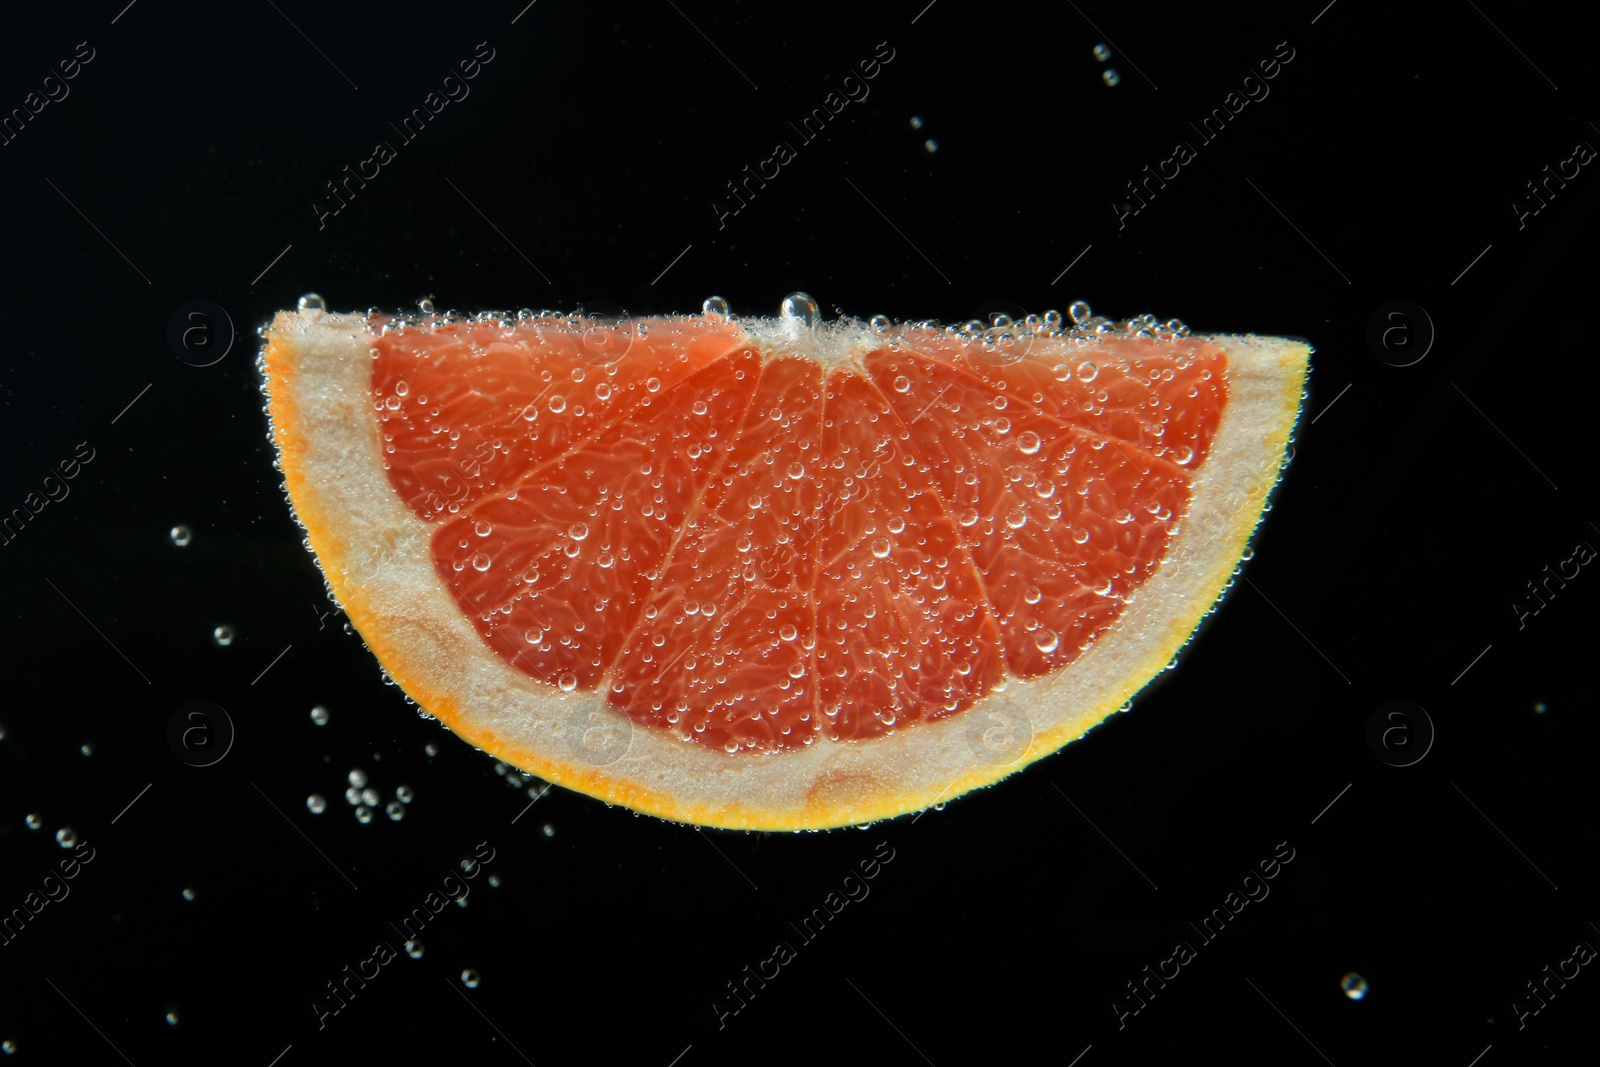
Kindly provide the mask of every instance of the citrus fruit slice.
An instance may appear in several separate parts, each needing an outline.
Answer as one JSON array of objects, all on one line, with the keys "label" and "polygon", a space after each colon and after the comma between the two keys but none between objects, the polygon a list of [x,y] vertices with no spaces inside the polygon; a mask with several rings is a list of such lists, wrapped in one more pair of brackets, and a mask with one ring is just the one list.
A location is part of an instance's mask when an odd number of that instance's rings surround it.
[{"label": "citrus fruit slice", "polygon": [[696,824],[771,830],[847,826],[918,810],[995,781],[1082,736],[1167,666],[1229,583],[1281,469],[1301,400],[1310,347],[1296,341],[1248,336],[1195,337],[1147,317],[1113,325],[1086,312],[964,326],[818,321],[810,299],[796,293],[779,319],[732,319],[712,300],[705,315],[604,321],[551,314],[392,317],[325,313],[315,300],[274,319],[261,357],[271,425],[289,497],[335,597],[390,676],[422,707],[476,747],[547,780],[644,813]]}]

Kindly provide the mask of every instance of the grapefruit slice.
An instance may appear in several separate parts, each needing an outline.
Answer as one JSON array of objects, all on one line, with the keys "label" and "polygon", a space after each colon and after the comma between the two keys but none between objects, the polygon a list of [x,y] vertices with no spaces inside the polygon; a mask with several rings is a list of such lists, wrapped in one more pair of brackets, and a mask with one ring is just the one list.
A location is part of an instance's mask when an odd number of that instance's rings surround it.
[{"label": "grapefruit slice", "polygon": [[1228,585],[1283,465],[1311,353],[1300,341],[1250,336],[1196,337],[1146,316],[1119,324],[1075,313],[967,326],[817,321],[811,301],[796,293],[779,319],[732,319],[712,300],[705,315],[607,321],[551,314],[401,317],[325,313],[317,300],[275,317],[261,356],[271,427],[290,500],[334,596],[390,676],[425,710],[473,745],[546,780],[661,818],[731,828],[791,830],[856,824],[915,811],[991,783],[1081,737],[1166,667]]}]

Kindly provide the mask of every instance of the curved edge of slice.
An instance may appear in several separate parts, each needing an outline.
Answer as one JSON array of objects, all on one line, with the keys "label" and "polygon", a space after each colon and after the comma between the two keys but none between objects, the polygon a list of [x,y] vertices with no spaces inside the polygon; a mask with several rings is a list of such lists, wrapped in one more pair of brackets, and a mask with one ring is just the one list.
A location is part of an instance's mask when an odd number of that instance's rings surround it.
[{"label": "curved edge of slice", "polygon": [[[548,781],[665,820],[736,829],[801,830],[856,825],[910,813],[997,781],[1081,737],[1129,700],[1176,655],[1226,588],[1278,479],[1300,407],[1311,347],[1300,341],[1252,336],[1210,337],[1229,357],[1229,398],[1208,458],[1197,474],[1189,510],[1161,566],[1118,622],[1069,667],[1051,678],[1010,683],[963,713],[868,742],[818,745],[785,754],[727,756],[634,724],[596,692],[562,693],[511,668],[485,646],[434,571],[428,546],[432,527],[410,513],[387,481],[370,390],[372,336],[362,316],[281,312],[269,328],[259,362],[267,384],[269,421],[291,503],[334,595],[385,670],[418,704],[470,744]],[[968,741],[973,729],[1001,711],[1025,717],[1029,743],[998,764]]]}]

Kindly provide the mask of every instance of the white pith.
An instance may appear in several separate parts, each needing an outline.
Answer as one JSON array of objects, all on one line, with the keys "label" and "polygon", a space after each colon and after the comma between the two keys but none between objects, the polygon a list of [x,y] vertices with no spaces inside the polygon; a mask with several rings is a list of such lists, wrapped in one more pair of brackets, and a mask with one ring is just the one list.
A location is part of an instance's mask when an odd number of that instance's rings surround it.
[{"label": "white pith", "polygon": [[808,328],[798,319],[790,318],[762,319],[737,319],[756,350],[774,355],[781,352],[799,355],[815,360],[826,371],[842,367],[864,372],[864,359],[869,352],[883,343],[883,338],[873,332],[865,325],[853,320],[822,322]]},{"label": "white pith", "polygon": [[[1050,679],[1014,680],[960,714],[868,741],[817,744],[793,752],[730,755],[636,723],[611,707],[601,691],[563,693],[512,668],[488,648],[435,571],[429,545],[434,526],[416,517],[393,489],[384,470],[370,388],[372,338],[361,315],[282,313],[267,333],[294,371],[268,376],[275,435],[297,513],[311,532],[312,546],[333,590],[362,635],[401,687],[477,747],[550,781],[662,817],[716,826],[797,829],[853,824],[913,811],[997,780],[1081,736],[1123,704],[1167,664],[1226,585],[1274,483],[1296,413],[1310,349],[1301,342],[1249,336],[1208,338],[1228,354],[1229,398],[1207,460],[1196,473],[1190,507],[1167,559],[1118,621],[1071,665]],[[807,332],[793,320],[738,320],[757,351],[801,353],[829,367],[854,365],[883,340],[857,324],[826,324]],[[968,734],[998,710],[1008,721],[1023,716],[1032,744],[998,764],[976,755]]]}]

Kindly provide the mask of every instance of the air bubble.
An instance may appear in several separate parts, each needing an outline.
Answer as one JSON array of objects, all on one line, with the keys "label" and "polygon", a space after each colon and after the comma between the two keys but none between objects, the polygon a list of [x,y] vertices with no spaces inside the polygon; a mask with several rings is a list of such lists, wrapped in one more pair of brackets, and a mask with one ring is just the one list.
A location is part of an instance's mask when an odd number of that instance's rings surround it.
[{"label": "air bubble", "polygon": [[1059,638],[1056,632],[1048,629],[1041,629],[1035,632],[1035,645],[1040,652],[1048,654],[1056,651],[1059,645]]},{"label": "air bubble", "polygon": [[575,523],[569,527],[569,534],[574,541],[582,541],[586,539],[590,532],[587,524],[583,523]]},{"label": "air bubble", "polygon": [[169,531],[169,538],[176,547],[186,547],[192,542],[192,531],[187,525],[175,525]]},{"label": "air bubble", "polygon": [[310,718],[314,725],[321,726],[327,725],[330,720],[330,713],[328,708],[322,705],[316,705],[310,711]]},{"label": "air bubble", "polygon": [[1038,434],[1032,431],[1026,431],[1017,440],[1018,450],[1027,455],[1033,455],[1041,449],[1042,441]]},{"label": "air bubble", "polygon": [[356,806],[355,812],[355,816],[358,822],[362,824],[370,824],[373,818],[373,812],[371,808],[364,805]]},{"label": "air bubble", "polygon": [[575,675],[569,672],[561,674],[558,679],[558,688],[563,692],[571,692],[575,690],[577,686],[577,679]]},{"label": "air bubble", "polygon": [[481,982],[481,975],[474,969],[469,968],[462,971],[460,977],[463,985],[470,989],[477,989]]},{"label": "air bubble", "polygon": [[213,629],[213,639],[216,644],[221,647],[226,647],[232,644],[235,638],[235,633],[231,627],[224,625],[219,625]]},{"label": "air bubble", "polygon": [[1119,73],[1113,68],[1108,68],[1102,72],[1102,81],[1109,87],[1114,87],[1120,83],[1121,77]]},{"label": "air bubble", "polygon": [[900,375],[895,378],[892,384],[895,391],[903,394],[909,392],[911,388],[911,383],[909,378],[904,375]]},{"label": "air bubble", "polygon": [[70,827],[61,827],[57,832],[55,836],[55,840],[60,847],[64,849],[73,848],[77,843],[77,836],[74,830]]},{"label": "air bubble", "polygon": [[564,412],[567,406],[564,396],[558,394],[551,397],[548,403],[549,409],[554,413],[558,414]]},{"label": "air bubble", "polygon": [[1085,382],[1093,382],[1098,374],[1098,368],[1094,362],[1086,360],[1077,365],[1076,373],[1079,379]]},{"label": "air bubble", "polygon": [[798,630],[794,625],[785,623],[781,626],[778,633],[781,640],[786,641],[794,641],[798,635]]},{"label": "air bubble", "polygon": [[298,311],[303,314],[319,314],[325,311],[326,305],[324,298],[315,293],[308,293],[299,298],[297,304]]},{"label": "air bubble", "polygon": [[1027,515],[1023,508],[1018,507],[1010,509],[1005,517],[1005,522],[1008,527],[1012,529],[1019,529],[1025,525],[1027,521]]},{"label": "air bubble", "polygon": [[306,802],[307,809],[313,814],[321,815],[326,809],[327,805],[325,798],[318,794],[312,794],[307,797]]},{"label": "air bubble", "polygon": [[730,318],[730,309],[728,301],[724,297],[714,295],[705,299],[702,306],[703,314],[710,318],[725,319]]},{"label": "air bubble", "polygon": [[803,292],[793,292],[783,299],[780,309],[781,318],[793,329],[805,328],[812,329],[818,324],[820,317],[817,303],[810,295]]},{"label": "air bubble", "polygon": [[876,333],[882,334],[888,331],[893,323],[887,315],[873,315],[869,322],[870,328]]},{"label": "air bubble", "polygon": [[892,546],[888,538],[884,537],[878,537],[873,540],[870,545],[870,549],[874,557],[880,559],[888,558],[891,552]]},{"label": "air bubble", "polygon": [[1092,310],[1088,303],[1080,300],[1072,302],[1068,309],[1068,314],[1075,325],[1082,326],[1086,324],[1092,315]]},{"label": "air bubble", "polygon": [[1348,972],[1340,978],[1340,988],[1349,999],[1358,1001],[1364,999],[1369,989],[1367,980],[1359,974],[1354,972]]},{"label": "air bubble", "polygon": [[386,806],[385,811],[391,821],[399,821],[404,818],[405,812],[405,806],[398,801],[391,801]]}]

